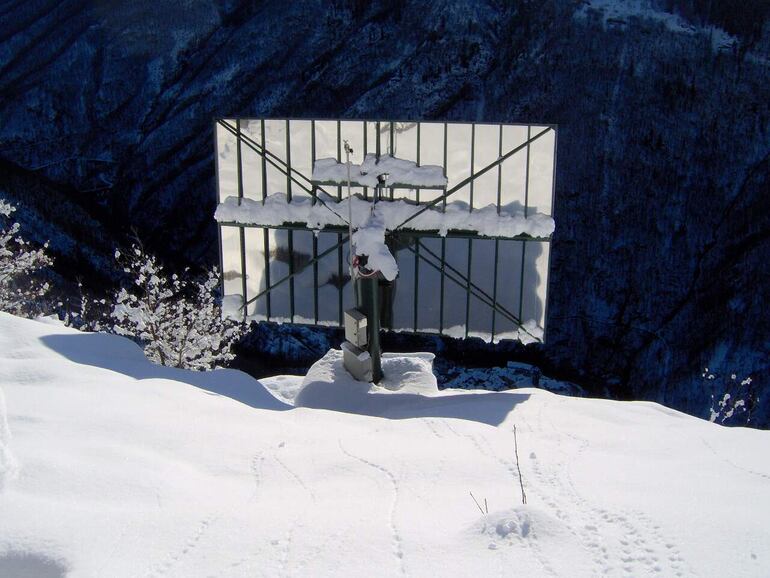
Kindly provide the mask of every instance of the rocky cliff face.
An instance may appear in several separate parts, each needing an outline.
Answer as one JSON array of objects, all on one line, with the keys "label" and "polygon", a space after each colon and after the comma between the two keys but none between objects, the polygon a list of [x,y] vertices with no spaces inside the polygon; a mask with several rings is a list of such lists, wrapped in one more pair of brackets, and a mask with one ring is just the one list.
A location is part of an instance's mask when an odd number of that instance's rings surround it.
[{"label": "rocky cliff face", "polygon": [[589,387],[607,386],[612,396],[652,399],[703,416],[716,384],[700,377],[704,366],[719,374],[752,375],[760,399],[756,424],[770,425],[770,363],[770,292],[767,273],[770,254],[770,30],[765,2],[742,3],[732,11],[715,2],[616,3],[611,1],[459,2],[155,2],[108,3],[40,1],[4,3],[0,8],[0,191],[25,206],[19,215],[40,240],[51,237],[65,275],[91,271],[109,279],[111,247],[134,228],[150,248],[179,262],[204,263],[215,260],[213,118],[225,116],[362,117],[558,123],[560,128],[548,343],[537,355],[564,376]]}]

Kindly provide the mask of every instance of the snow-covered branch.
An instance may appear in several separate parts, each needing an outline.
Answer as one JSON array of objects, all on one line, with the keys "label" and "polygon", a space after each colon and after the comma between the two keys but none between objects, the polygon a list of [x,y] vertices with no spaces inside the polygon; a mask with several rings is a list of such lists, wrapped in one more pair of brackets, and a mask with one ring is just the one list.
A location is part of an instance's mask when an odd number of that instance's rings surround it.
[{"label": "snow-covered branch", "polygon": [[[52,264],[52,259],[46,254],[47,242],[42,248],[36,249],[19,235],[20,225],[16,222],[12,222],[9,227],[4,226],[0,227],[0,310],[6,311],[19,315],[27,314],[35,310],[37,302],[46,294],[49,288],[48,283],[41,283],[33,278],[34,274],[41,269]],[[5,222],[11,221],[11,214],[16,210],[14,206],[0,198],[0,221]]]},{"label": "snow-covered branch", "polygon": [[150,360],[164,365],[205,371],[233,359],[232,346],[242,335],[243,327],[232,320],[222,318],[217,292],[219,277],[216,269],[209,271],[203,280],[188,281],[175,274],[169,275],[155,257],[144,252],[141,247],[134,245],[127,256],[116,251],[116,257],[122,264],[132,283],[130,288],[122,288],[116,292],[111,313],[116,333],[133,337],[144,346],[145,354]]}]

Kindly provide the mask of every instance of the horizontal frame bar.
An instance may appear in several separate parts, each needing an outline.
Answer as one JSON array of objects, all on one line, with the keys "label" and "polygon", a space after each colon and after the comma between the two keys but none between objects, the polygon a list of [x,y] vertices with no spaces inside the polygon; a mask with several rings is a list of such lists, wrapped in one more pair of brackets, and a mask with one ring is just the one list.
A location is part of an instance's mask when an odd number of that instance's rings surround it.
[{"label": "horizontal frame bar", "polygon": [[[386,233],[390,235],[400,235],[414,237],[445,238],[470,238],[484,240],[503,240],[550,243],[552,241],[551,237],[533,237],[526,235],[508,237],[482,236],[471,231],[451,230],[445,235],[441,235],[438,230],[427,231],[410,229],[399,229]],[[329,226],[319,229],[313,229],[302,223],[285,223],[281,225],[272,225],[252,224],[224,221],[217,223],[220,227],[230,227],[260,228],[282,230],[301,230],[311,232],[334,233],[349,233],[348,228],[343,226]]]}]

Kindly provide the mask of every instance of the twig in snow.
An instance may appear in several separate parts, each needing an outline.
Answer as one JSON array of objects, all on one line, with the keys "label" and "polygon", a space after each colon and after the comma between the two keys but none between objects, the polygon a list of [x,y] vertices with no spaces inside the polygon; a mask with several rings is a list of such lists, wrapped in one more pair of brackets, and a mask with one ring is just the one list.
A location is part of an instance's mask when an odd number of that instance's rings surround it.
[{"label": "twig in snow", "polygon": [[[488,507],[485,513],[485,511],[481,506],[472,493],[473,492],[469,492],[474,502],[475,503],[482,514],[488,514]],[[485,507],[487,506],[487,502],[485,497]]]},{"label": "twig in snow", "polygon": [[521,491],[522,501],[522,505],[527,503],[525,491],[524,490],[523,481],[520,468],[518,450],[517,441],[516,426],[514,423],[513,433],[514,431],[515,453],[516,461],[519,477]]}]

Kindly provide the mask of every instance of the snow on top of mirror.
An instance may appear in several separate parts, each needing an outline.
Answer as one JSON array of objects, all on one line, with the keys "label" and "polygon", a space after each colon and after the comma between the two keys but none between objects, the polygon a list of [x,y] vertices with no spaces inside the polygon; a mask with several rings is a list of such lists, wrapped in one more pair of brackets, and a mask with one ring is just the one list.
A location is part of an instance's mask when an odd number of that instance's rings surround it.
[{"label": "snow on top of mirror", "polygon": [[[416,162],[388,155],[377,156],[371,153],[366,155],[362,164],[350,164],[350,181],[352,186],[374,187],[378,185],[378,176],[387,175],[386,186],[391,187],[445,188],[447,184],[447,179],[441,166],[430,165],[418,166]],[[348,165],[333,158],[324,158],[316,160],[313,168],[312,181],[327,185],[343,185],[348,183]]]}]

